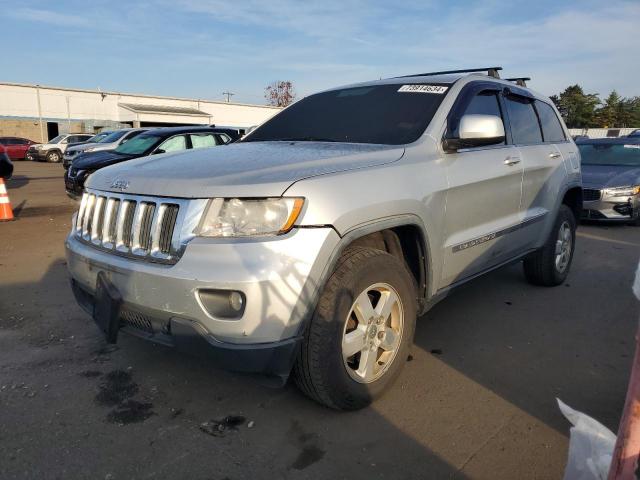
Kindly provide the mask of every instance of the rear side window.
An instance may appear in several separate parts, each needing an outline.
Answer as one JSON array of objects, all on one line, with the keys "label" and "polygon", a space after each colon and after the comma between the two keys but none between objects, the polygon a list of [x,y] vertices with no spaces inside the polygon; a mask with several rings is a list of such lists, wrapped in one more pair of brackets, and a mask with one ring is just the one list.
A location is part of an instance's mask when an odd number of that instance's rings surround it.
[{"label": "rear side window", "polygon": [[566,140],[565,135],[559,120],[553,108],[550,105],[536,100],[535,105],[539,116],[545,142],[562,142]]},{"label": "rear side window", "polygon": [[542,134],[536,113],[534,110],[533,105],[529,100],[523,98],[522,97],[505,97],[514,144],[530,144],[542,142]]},{"label": "rear side window", "polygon": [[193,150],[194,149],[212,147],[218,145],[216,137],[210,133],[205,133],[203,134],[189,134]]}]

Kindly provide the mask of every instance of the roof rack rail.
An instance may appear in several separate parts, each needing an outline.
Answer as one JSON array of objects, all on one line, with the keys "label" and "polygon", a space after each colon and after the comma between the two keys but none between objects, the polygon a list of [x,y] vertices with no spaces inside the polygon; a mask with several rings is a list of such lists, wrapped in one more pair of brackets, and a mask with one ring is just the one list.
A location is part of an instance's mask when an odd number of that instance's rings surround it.
[{"label": "roof rack rail", "polygon": [[505,79],[505,80],[513,82],[522,87],[527,87],[526,82],[531,80],[531,78],[529,77],[512,77],[514,78],[509,78]]},{"label": "roof rack rail", "polygon": [[418,76],[430,76],[448,74],[468,73],[481,72],[487,72],[488,76],[496,78],[500,78],[498,71],[502,70],[502,67],[498,66],[494,67],[477,68],[467,69],[453,70],[445,71],[441,71],[407,75],[396,77],[393,78],[404,78]]}]

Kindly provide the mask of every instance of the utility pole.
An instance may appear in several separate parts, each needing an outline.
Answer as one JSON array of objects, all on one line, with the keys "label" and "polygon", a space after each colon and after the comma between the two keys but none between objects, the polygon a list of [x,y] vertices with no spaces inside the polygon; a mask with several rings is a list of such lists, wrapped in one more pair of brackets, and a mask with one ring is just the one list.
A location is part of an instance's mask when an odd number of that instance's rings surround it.
[{"label": "utility pole", "polygon": [[38,114],[40,130],[41,142],[45,143],[44,129],[42,117],[41,101],[40,96],[40,85],[36,85],[37,100]]},{"label": "utility pole", "polygon": [[228,91],[222,93],[222,94],[227,96],[226,101],[228,103],[230,103],[230,97],[236,94],[233,93]]}]

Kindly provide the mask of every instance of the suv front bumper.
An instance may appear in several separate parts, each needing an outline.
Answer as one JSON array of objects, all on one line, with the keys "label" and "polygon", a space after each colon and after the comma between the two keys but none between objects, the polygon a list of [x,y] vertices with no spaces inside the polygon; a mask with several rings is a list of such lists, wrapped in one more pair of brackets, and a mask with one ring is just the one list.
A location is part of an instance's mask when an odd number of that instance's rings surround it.
[{"label": "suv front bumper", "polygon": [[[332,228],[299,228],[283,236],[265,240],[215,240],[196,238],[189,243],[183,255],[175,265],[154,264],[147,261],[121,257],[98,250],[69,236],[66,241],[66,256],[75,296],[79,303],[88,313],[93,314],[98,273],[103,272],[122,297],[121,322],[122,330],[188,352],[213,356],[220,365],[230,370],[271,374],[281,376],[287,375],[292,364],[294,351],[302,332],[303,323],[313,311],[318,292],[340,238]],[[213,317],[205,308],[198,295],[201,289],[233,290],[242,292],[247,300],[241,318],[232,320]]]}]

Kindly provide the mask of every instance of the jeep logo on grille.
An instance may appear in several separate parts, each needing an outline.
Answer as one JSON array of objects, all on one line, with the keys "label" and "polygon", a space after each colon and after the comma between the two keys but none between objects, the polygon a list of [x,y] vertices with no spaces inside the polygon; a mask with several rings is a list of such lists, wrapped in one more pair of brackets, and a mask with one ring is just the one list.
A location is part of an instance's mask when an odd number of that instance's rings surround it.
[{"label": "jeep logo on grille", "polygon": [[111,184],[111,188],[123,191],[127,189],[129,185],[129,182],[125,180],[121,179],[115,179]]}]

